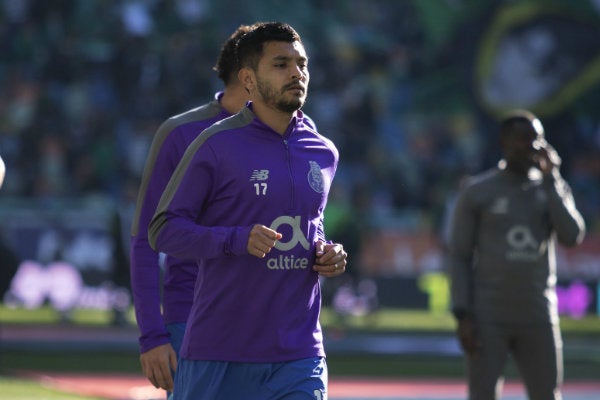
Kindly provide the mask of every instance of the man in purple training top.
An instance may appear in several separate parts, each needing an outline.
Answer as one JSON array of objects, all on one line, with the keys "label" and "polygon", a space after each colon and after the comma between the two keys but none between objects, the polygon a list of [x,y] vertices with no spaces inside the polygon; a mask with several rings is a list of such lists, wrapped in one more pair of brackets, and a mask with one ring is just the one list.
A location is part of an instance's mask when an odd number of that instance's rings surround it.
[{"label": "man in purple training top", "polygon": [[240,26],[224,44],[215,68],[225,85],[224,91],[217,94],[214,100],[204,105],[168,119],[159,128],[153,141],[143,174],[132,229],[130,258],[131,270],[131,283],[137,322],[141,335],[139,339],[141,353],[140,360],[144,374],[155,387],[172,390],[173,382],[171,370],[175,370],[176,361],[192,302],[194,286],[198,268],[195,261],[168,256],[165,260],[163,295],[163,315],[161,311],[159,254],[152,249],[148,243],[147,228],[157,206],[161,195],[178,163],[181,159],[187,147],[201,131],[214,123],[239,111],[248,99],[248,94],[237,78],[238,69],[235,46],[240,36],[249,30],[250,26]]},{"label": "man in purple training top", "polygon": [[347,255],[340,244],[327,242],[324,236],[323,213],[338,161],[338,151],[332,142],[307,125],[305,116],[300,110],[305,101],[309,78],[306,53],[298,33],[286,23],[265,23],[256,25],[238,41],[239,77],[252,101],[236,115],[216,123],[201,133],[188,148],[167,186],[149,227],[149,240],[154,249],[176,257],[197,260],[199,269],[192,309],[188,321],[175,377],[174,398],[178,400],[227,399],[326,399],[327,370],[319,317],[321,300],[319,276],[332,277],[345,272]]}]

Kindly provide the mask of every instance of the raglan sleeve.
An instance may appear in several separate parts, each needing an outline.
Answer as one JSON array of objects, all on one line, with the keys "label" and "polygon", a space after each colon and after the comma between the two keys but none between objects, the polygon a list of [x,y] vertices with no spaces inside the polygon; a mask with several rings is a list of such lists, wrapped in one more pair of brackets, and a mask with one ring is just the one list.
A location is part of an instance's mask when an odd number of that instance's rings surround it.
[{"label": "raglan sleeve", "polygon": [[549,214],[553,230],[555,231],[558,242],[566,246],[574,246],[581,243],[585,235],[586,229],[584,219],[576,207],[575,200],[569,185],[563,178],[556,168],[552,173],[545,177],[543,182],[543,186],[548,197],[548,206]]},{"label": "raglan sleeve", "polygon": [[252,226],[203,226],[197,223],[201,218],[203,208],[210,199],[210,194],[215,184],[218,166],[218,159],[208,144],[203,144],[202,133],[187,149],[182,159],[178,165],[162,195],[156,211],[148,227],[149,240],[150,244],[154,249],[179,258],[195,260],[216,258],[225,255],[242,255],[247,253],[247,240]]},{"label": "raglan sleeve", "polygon": [[[334,179],[337,171],[339,160],[339,152],[337,148],[333,142],[328,139],[324,139],[329,150],[331,159],[331,163],[330,167],[325,169],[324,173],[327,175],[328,185],[328,190],[325,202],[324,209],[327,205],[329,196],[329,192],[333,184]],[[322,242],[331,244],[335,242],[330,239],[328,240],[325,233],[324,220],[324,214],[325,213],[321,212],[319,223],[317,227],[317,239],[322,241]],[[306,116],[312,125],[314,128],[314,122]]]},{"label": "raglan sleeve", "polygon": [[467,187],[458,193],[456,202],[451,212],[448,243],[449,259],[449,267],[451,282],[451,292],[452,310],[455,316],[459,318],[467,314],[472,312],[472,291],[473,269],[473,259],[476,243],[477,219],[477,213],[471,199],[469,187]]},{"label": "raglan sleeve", "polygon": [[138,194],[130,241],[130,266],[131,286],[136,320],[140,332],[139,343],[142,354],[155,347],[169,342],[169,335],[164,325],[161,309],[160,290],[160,273],[159,254],[151,248],[148,239],[148,226],[161,195],[177,163],[174,159],[178,158],[176,146],[172,143],[173,137],[171,128],[166,122],[158,130],[152,143],[146,162]]}]

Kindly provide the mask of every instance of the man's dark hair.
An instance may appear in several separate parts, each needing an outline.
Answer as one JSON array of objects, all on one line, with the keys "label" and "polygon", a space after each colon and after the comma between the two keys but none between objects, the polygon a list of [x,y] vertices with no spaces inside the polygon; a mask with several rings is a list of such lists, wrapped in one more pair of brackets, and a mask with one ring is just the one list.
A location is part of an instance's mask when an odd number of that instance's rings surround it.
[{"label": "man's dark hair", "polygon": [[247,25],[240,25],[225,42],[222,47],[216,64],[212,69],[218,73],[218,77],[227,85],[231,82],[232,79],[237,79],[237,73],[240,68],[236,52],[237,43],[242,36],[251,30],[251,26]]},{"label": "man's dark hair", "polygon": [[538,118],[531,112],[527,110],[519,109],[517,110],[513,110],[505,114],[502,118],[500,122],[500,135],[505,136],[512,133],[516,124],[524,124],[533,125]]},{"label": "man's dark hair", "polygon": [[295,42],[301,42],[300,35],[288,24],[280,22],[261,22],[253,25],[251,30],[240,38],[237,44],[237,57],[240,68],[247,67],[256,70],[263,53],[263,47],[264,43],[272,41],[278,41],[290,43]]}]

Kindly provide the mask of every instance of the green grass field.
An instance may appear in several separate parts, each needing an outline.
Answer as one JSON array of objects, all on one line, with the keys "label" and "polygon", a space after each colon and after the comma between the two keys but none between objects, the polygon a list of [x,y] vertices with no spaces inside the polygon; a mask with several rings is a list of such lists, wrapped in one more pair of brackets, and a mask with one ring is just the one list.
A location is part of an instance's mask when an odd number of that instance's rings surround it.
[{"label": "green grass field", "polygon": [[[321,315],[321,322],[324,328],[341,328],[354,330],[371,331],[380,333],[399,332],[443,332],[447,333],[455,331],[455,322],[450,313],[433,314],[425,310],[393,309],[381,309],[367,316],[349,316],[341,317],[325,306]],[[19,308],[9,308],[0,304],[0,324],[40,324],[61,323],[61,317],[56,311],[49,307],[42,307],[38,309],[31,310]],[[600,339],[600,316],[590,315],[583,318],[575,319],[563,316],[561,320],[561,329],[564,335],[597,335]],[[86,309],[76,309],[69,316],[69,320],[75,324],[104,326],[110,323],[112,316],[111,311]],[[126,316],[130,324],[135,325],[135,318],[131,310]]]}]

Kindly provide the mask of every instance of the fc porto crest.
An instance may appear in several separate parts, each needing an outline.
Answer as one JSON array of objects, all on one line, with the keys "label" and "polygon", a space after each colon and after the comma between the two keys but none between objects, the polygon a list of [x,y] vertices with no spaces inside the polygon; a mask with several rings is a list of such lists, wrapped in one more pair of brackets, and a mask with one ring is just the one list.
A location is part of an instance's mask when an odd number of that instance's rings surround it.
[{"label": "fc porto crest", "polygon": [[324,189],[324,181],[322,172],[320,167],[317,162],[313,161],[309,161],[310,168],[307,176],[309,185],[315,192],[319,193],[323,193]]}]

